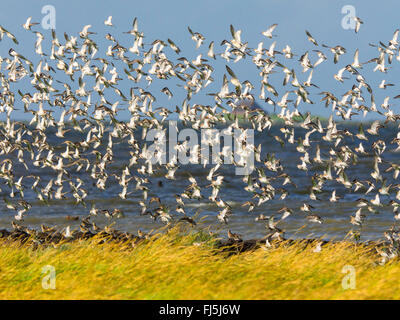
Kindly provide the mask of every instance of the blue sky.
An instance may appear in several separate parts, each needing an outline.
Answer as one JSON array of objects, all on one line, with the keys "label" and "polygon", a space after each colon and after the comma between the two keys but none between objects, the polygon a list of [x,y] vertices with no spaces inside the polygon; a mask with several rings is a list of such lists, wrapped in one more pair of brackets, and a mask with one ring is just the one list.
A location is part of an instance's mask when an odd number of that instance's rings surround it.
[{"label": "blue sky", "polygon": [[[229,28],[230,24],[242,31],[242,41],[249,41],[249,47],[255,48],[261,40],[267,49],[273,40],[277,40],[277,50],[281,50],[286,44],[290,45],[298,57],[306,51],[311,51],[316,48],[307,40],[304,30],[308,30],[319,42],[334,46],[339,44],[347,48],[347,55],[341,58],[338,64],[334,66],[332,54],[327,53],[328,61],[317,67],[313,79],[322,89],[310,89],[314,94],[311,99],[316,103],[312,106],[307,105],[302,109],[326,116],[330,114],[330,109],[325,109],[319,101],[318,92],[327,89],[340,95],[351,88],[351,83],[340,86],[332,77],[341,68],[351,62],[355,49],[359,48],[362,63],[378,55],[376,48],[369,47],[368,43],[387,42],[391,39],[395,29],[399,28],[398,14],[400,7],[400,1],[294,1],[235,1],[231,0],[175,1],[39,1],[11,1],[0,12],[0,24],[14,34],[20,43],[17,47],[6,36],[0,43],[0,56],[8,56],[8,49],[12,47],[25,56],[34,60],[34,44],[36,36],[21,26],[30,15],[35,22],[40,22],[44,16],[41,12],[43,5],[53,5],[56,10],[56,33],[61,40],[64,33],[77,35],[84,25],[92,24],[92,31],[99,33],[93,37],[105,51],[108,44],[103,38],[108,31],[127,46],[132,46],[132,38],[121,33],[130,29],[134,17],[138,17],[139,29],[145,33],[145,43],[150,43],[154,40],[171,38],[182,50],[181,55],[193,60],[200,52],[206,57],[208,43],[213,40],[217,45],[224,39],[231,39]],[[386,95],[394,96],[400,93],[400,83],[396,76],[399,70],[399,62],[394,60],[392,67],[388,74],[372,72],[373,64],[367,65],[362,71],[367,80],[374,88],[377,106],[381,104]],[[255,85],[257,96],[259,89],[259,78],[257,70],[248,58],[235,64],[229,64],[242,81],[248,79]],[[364,22],[358,34],[351,30],[342,29],[341,22],[343,15],[341,10],[344,5],[354,5],[357,14]],[[183,96],[178,93],[169,101],[161,95],[155,106],[164,106],[175,109],[175,105],[180,105]],[[221,84],[225,61],[221,59],[211,64],[217,69],[214,76],[216,91]],[[202,47],[197,50],[187,30],[187,26],[205,36],[206,40]],[[279,37],[270,40],[260,34],[273,23],[279,23],[274,33]],[[392,89],[384,91],[374,87],[384,78],[397,85]],[[196,98],[192,103],[212,104],[212,98],[203,95]],[[168,84],[155,82],[149,91],[156,92]],[[104,26],[104,20],[110,15],[114,16],[112,20],[115,28]],[[46,39],[50,39],[50,31],[37,26],[36,29],[44,34]],[[284,92],[280,86],[281,80],[277,78],[275,83],[281,97]],[[302,81],[306,81],[307,73],[300,76]],[[24,118],[19,110],[15,115]],[[167,56],[174,56],[174,52],[169,52]],[[392,100],[393,105],[397,113],[395,101]],[[216,48],[216,53],[224,50]]]}]

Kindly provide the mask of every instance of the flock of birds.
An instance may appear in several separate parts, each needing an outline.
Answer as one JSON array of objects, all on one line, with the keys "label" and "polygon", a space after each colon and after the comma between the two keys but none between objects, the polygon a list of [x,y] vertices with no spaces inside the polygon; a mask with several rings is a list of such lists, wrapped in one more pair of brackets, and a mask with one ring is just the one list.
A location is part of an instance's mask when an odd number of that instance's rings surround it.
[{"label": "flock of birds", "polygon": [[[157,197],[148,197],[151,177],[155,171],[166,171],[165,178],[173,180],[179,164],[175,157],[164,164],[154,165],[145,142],[137,137],[138,130],[142,130],[142,139],[151,128],[165,130],[165,125],[171,114],[176,114],[184,125],[195,129],[210,128],[225,122],[228,132],[243,130],[237,142],[246,146],[247,154],[254,152],[256,171],[243,177],[244,189],[252,198],[242,204],[250,211],[273,199],[284,199],[290,194],[285,187],[294,184],[280,160],[273,153],[261,159],[261,147],[250,144],[246,139],[248,124],[258,132],[269,131],[273,125],[281,124],[280,133],[273,138],[283,146],[289,144],[295,145],[299,156],[298,170],[311,171],[314,163],[326,168],[310,176],[309,201],[298,208],[310,223],[323,224],[321,217],[313,211],[313,204],[327,181],[335,181],[351,192],[376,193],[372,199],[360,198],[354,215],[349,218],[351,225],[362,226],[367,213],[374,213],[379,206],[393,206],[393,221],[400,220],[400,184],[388,184],[384,176],[389,171],[396,180],[400,172],[400,164],[386,162],[382,156],[389,145],[400,149],[400,131],[393,141],[378,140],[366,147],[372,135],[379,138],[379,130],[388,123],[396,123],[400,118],[390,107],[389,96],[380,104],[376,104],[372,87],[363,75],[363,68],[372,63],[374,72],[388,73],[388,65],[400,60],[398,29],[387,43],[372,44],[377,50],[377,56],[364,63],[359,61],[359,50],[355,50],[353,62],[340,68],[333,78],[342,84],[350,84],[345,93],[339,97],[328,91],[319,92],[326,107],[332,107],[332,115],[326,123],[299,111],[299,106],[313,104],[309,89],[318,90],[319,86],[312,82],[313,73],[332,56],[334,64],[339,64],[347,51],[342,45],[329,46],[318,41],[306,30],[306,37],[315,49],[296,54],[288,44],[278,50],[274,24],[262,33],[265,38],[254,49],[241,39],[241,31],[230,26],[231,38],[220,43],[219,47],[212,41],[208,43],[207,53],[200,53],[192,60],[181,55],[181,49],[170,39],[146,43],[144,33],[139,30],[136,17],[127,33],[132,39],[132,46],[125,47],[111,32],[105,35],[109,46],[103,52],[95,40],[91,25],[86,25],[77,36],[67,35],[59,38],[53,29],[49,35],[50,53],[44,51],[45,35],[37,30],[37,24],[29,17],[22,27],[36,36],[34,49],[39,58],[36,65],[13,48],[9,48],[8,57],[0,57],[0,114],[6,118],[0,129],[0,178],[8,189],[4,200],[8,209],[15,210],[14,228],[23,228],[22,222],[32,206],[24,197],[24,189],[31,188],[42,202],[73,197],[77,203],[84,205],[88,192],[83,181],[73,173],[87,172],[98,189],[105,190],[109,184],[117,182],[121,189],[119,198],[128,199],[131,193],[129,186],[141,191],[143,196],[140,200],[141,214],[169,223],[177,219],[195,225],[194,218],[186,212],[185,201],[204,199],[216,204],[218,221],[227,225],[234,210],[228,203],[219,197],[219,191],[227,183],[219,171],[223,163],[221,154],[216,164],[212,166],[207,177],[212,192],[207,200],[202,194],[204,189],[193,176],[188,175],[188,186],[183,192],[175,195],[176,208],[169,208]],[[227,64],[220,91],[206,93],[213,101],[210,106],[193,103],[198,93],[214,83],[212,61],[223,58]],[[261,214],[255,221],[266,222],[266,242],[283,237],[283,231],[277,225],[298,211],[283,206],[277,213],[278,218]],[[180,107],[155,106],[157,99],[149,90],[154,79],[177,84],[162,89],[160,93],[170,100],[176,90],[185,90],[185,98]],[[230,123],[226,118],[237,106],[238,101],[258,99],[277,109],[278,121],[262,110],[246,108],[244,113],[245,123],[237,118]],[[365,131],[361,123],[357,133],[338,128],[333,113],[348,121],[355,115],[375,114],[385,118],[385,124],[376,120]],[[258,97],[254,93],[255,85],[248,80],[240,81],[233,70],[233,64],[249,58],[259,71],[260,79]],[[373,167],[369,180],[349,179],[345,170],[367,154],[372,155]],[[108,170],[114,159],[113,144],[126,141],[130,147],[130,160],[118,175]],[[103,214],[110,219],[123,215],[120,210],[102,210],[93,206],[88,217],[82,219],[81,232],[96,228],[90,217]],[[396,246],[400,236],[393,227],[385,236],[393,246],[381,254],[385,259],[397,255]],[[29,124],[11,119],[17,103],[23,105],[24,113],[33,115]],[[188,35],[193,40],[196,50],[202,50],[207,38],[188,27]],[[54,179],[43,185],[40,175],[29,174],[32,166],[54,173]],[[47,142],[48,129],[57,128],[56,136],[64,140],[61,148]],[[0,25],[0,40],[10,39],[16,46],[19,42],[12,33]],[[274,87],[269,78],[272,73],[282,77],[282,94]],[[30,79],[31,91],[13,90],[15,83]],[[128,121],[117,120],[121,105],[126,105],[131,117]],[[353,149],[344,144],[346,136],[359,140],[358,148]],[[395,199],[383,204],[380,197],[397,191]],[[325,158],[321,155],[320,144],[330,145],[329,156]],[[26,175],[17,177],[14,173],[16,165],[25,167]],[[131,85],[127,93],[118,85],[127,80]],[[66,140],[70,131],[82,139],[77,141]],[[383,80],[379,86],[380,91],[394,85]],[[334,203],[340,200],[334,189],[329,200]],[[104,23],[111,31],[113,26],[111,15]],[[229,238],[240,240],[240,236],[228,230]],[[315,134],[323,135],[321,141],[310,139]],[[358,33],[363,22],[356,17]],[[200,150],[196,149],[192,157],[198,160]],[[186,152],[187,145],[183,143],[177,147]],[[297,134],[300,129],[307,131],[303,137]],[[315,155],[310,154],[312,144],[316,147]],[[68,227],[64,232],[68,237],[72,232]],[[296,73],[292,63],[302,70]],[[305,81],[300,80],[302,74],[307,74]],[[53,115],[54,111],[60,112],[59,118]],[[242,160],[233,164],[245,165]],[[280,189],[272,185],[280,184]]]}]

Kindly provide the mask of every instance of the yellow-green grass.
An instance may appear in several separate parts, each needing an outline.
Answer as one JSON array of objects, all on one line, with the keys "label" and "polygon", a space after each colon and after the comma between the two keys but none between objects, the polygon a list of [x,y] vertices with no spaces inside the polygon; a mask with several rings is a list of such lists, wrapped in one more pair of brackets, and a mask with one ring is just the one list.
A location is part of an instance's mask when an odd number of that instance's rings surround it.
[{"label": "yellow-green grass", "polygon": [[[240,254],[230,255],[218,251],[212,241],[200,233],[189,232],[184,235],[175,230],[132,248],[130,244],[123,245],[115,243],[98,244],[96,239],[72,242],[55,247],[42,247],[34,249],[14,242],[0,241],[0,299],[7,299],[398,299],[400,295],[397,284],[400,278],[400,264],[394,260],[382,266],[377,264],[378,259],[374,251],[367,247],[356,246],[350,243],[334,243],[324,246],[321,252],[313,252],[314,244],[305,248],[304,243],[285,245],[270,249],[261,248],[253,251]],[[54,266],[56,271],[56,289],[42,289],[42,279],[47,275],[42,272],[42,267],[48,265]],[[346,264],[353,266],[356,274],[355,283],[357,288],[345,290],[342,286],[342,279],[347,275],[341,272]]]}]

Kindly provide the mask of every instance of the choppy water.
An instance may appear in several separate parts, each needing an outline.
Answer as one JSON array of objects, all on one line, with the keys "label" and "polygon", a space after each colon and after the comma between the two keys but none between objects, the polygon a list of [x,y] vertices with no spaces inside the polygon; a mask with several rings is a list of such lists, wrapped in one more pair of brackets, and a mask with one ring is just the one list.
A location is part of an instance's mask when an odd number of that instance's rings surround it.
[{"label": "choppy water", "polygon": [[[246,185],[241,176],[235,175],[233,165],[225,165],[219,169],[217,173],[224,175],[227,181],[221,189],[219,196],[231,205],[233,213],[227,226],[220,224],[216,217],[219,208],[208,200],[212,188],[202,188],[203,200],[185,200],[187,215],[197,214],[197,220],[211,226],[211,230],[221,230],[225,232],[228,228],[242,235],[246,238],[265,236],[265,223],[255,221],[255,217],[262,213],[266,215],[274,215],[278,220],[280,215],[277,211],[285,205],[295,212],[279,225],[288,237],[306,237],[343,238],[351,229],[358,230],[360,228],[350,224],[350,217],[357,209],[357,199],[363,197],[367,199],[373,198],[381,184],[376,182],[376,189],[366,196],[362,190],[346,189],[343,185],[335,181],[327,181],[324,185],[323,192],[317,195],[321,201],[312,201],[309,197],[312,175],[316,172],[322,173],[325,167],[312,165],[307,172],[297,169],[300,153],[296,151],[296,145],[286,144],[283,149],[273,136],[282,134],[278,131],[281,126],[273,126],[269,132],[256,133],[255,144],[262,143],[262,158],[273,153],[279,158],[287,173],[292,177],[298,188],[288,185],[284,186],[290,194],[283,201],[278,199],[279,195],[273,200],[267,202],[249,212],[241,204],[251,199],[252,195],[243,189]],[[121,174],[122,169],[129,163],[131,147],[126,143],[118,143],[118,139],[114,139],[114,161],[107,169],[110,174],[105,192],[96,188],[93,180],[89,177],[89,173],[71,171],[72,177],[78,177],[84,181],[88,195],[86,199],[87,207],[76,205],[74,199],[51,200],[47,206],[36,199],[36,194],[30,190],[31,180],[24,178],[23,185],[26,181],[25,199],[33,205],[23,223],[37,228],[40,224],[77,227],[79,222],[67,221],[65,215],[82,216],[87,215],[92,205],[100,209],[112,209],[117,208],[123,211],[124,217],[116,221],[115,227],[119,229],[134,232],[138,229],[147,230],[161,227],[162,223],[158,221],[154,222],[149,216],[141,216],[139,202],[142,198],[142,192],[135,189],[135,182],[130,183],[128,190],[129,195],[127,200],[123,200],[117,195],[123,189],[111,175],[111,173]],[[212,166],[208,165],[204,168],[200,165],[181,165],[176,174],[176,180],[168,180],[164,178],[166,169],[155,167],[156,174],[150,178],[149,191],[149,198],[156,196],[171,209],[173,214],[179,218],[179,214],[173,213],[176,203],[174,195],[182,192],[190,184],[187,178],[189,173],[195,177],[201,187],[209,185],[206,176]],[[394,145],[388,143],[397,135],[397,127],[389,126],[380,130],[380,135],[362,143],[369,155],[359,155],[358,163],[345,170],[350,181],[356,178],[360,180],[372,180],[370,174],[373,168],[372,143],[378,139],[384,140],[388,147],[381,157],[384,161],[399,163],[399,157]],[[396,189],[389,196],[381,195],[382,207],[377,208],[379,213],[375,214],[364,210],[367,216],[362,228],[362,239],[378,239],[394,222],[392,210],[389,201],[395,199]],[[300,208],[303,203],[308,203],[315,207],[312,212],[319,215],[324,220],[323,224],[308,223]],[[0,227],[10,228],[11,221],[16,212],[6,208],[5,202],[0,201]],[[44,187],[51,178],[56,179],[55,173],[32,166],[27,157],[30,174],[39,174],[41,178],[40,186]],[[311,135],[311,141],[317,141],[321,148],[321,157],[325,159],[329,158],[329,150],[333,147],[331,143],[323,141],[319,132]],[[14,173],[16,177],[27,174],[22,165],[18,165],[16,154],[6,156],[15,162]],[[385,173],[388,164],[384,162],[380,165],[381,172],[388,184],[395,184],[391,172]],[[61,152],[65,147],[54,134],[48,134],[48,142],[52,145],[59,145]],[[360,143],[357,138],[355,143],[352,138],[345,138],[338,148],[342,145],[347,145],[353,150]],[[83,140],[72,130],[66,134],[66,139],[73,141]],[[341,198],[337,203],[328,202],[334,188]],[[353,133],[357,132],[358,124],[348,123],[344,126]],[[106,217],[97,217],[96,221],[100,226],[108,223]],[[3,184],[1,198],[9,195],[10,189]],[[296,127],[296,138],[304,136],[305,130]],[[310,158],[315,157],[315,143],[311,143]],[[133,174],[136,166],[129,169]],[[344,128],[343,124],[337,128]],[[106,134],[104,142],[108,140]],[[3,155],[0,160],[5,160]],[[332,169],[332,174],[337,177]]]}]

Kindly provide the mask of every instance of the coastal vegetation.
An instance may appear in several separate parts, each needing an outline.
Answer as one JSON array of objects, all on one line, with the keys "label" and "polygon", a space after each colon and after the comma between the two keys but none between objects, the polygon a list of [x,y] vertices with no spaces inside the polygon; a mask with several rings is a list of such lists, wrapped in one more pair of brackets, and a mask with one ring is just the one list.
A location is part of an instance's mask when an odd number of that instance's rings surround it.
[{"label": "coastal vegetation", "polygon": [[[325,244],[319,249],[319,241],[307,242],[303,241],[274,243],[269,247],[262,245],[256,249],[240,253],[218,246],[218,238],[209,235],[207,231],[193,231],[176,227],[167,232],[157,233],[147,240],[135,245],[131,242],[104,242],[95,237],[90,239],[42,246],[34,246],[4,239],[0,240],[0,299],[7,299],[399,299],[400,293],[394,284],[400,276],[400,265],[395,258],[384,265],[380,265],[380,257],[372,246],[346,241]],[[55,289],[45,289],[48,276],[46,266],[55,267]]]}]

